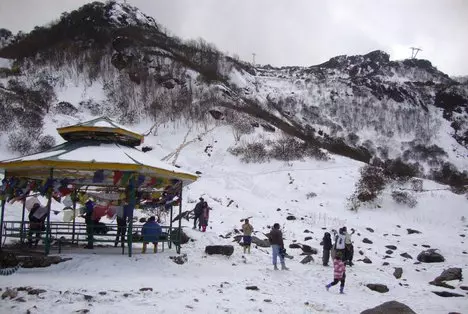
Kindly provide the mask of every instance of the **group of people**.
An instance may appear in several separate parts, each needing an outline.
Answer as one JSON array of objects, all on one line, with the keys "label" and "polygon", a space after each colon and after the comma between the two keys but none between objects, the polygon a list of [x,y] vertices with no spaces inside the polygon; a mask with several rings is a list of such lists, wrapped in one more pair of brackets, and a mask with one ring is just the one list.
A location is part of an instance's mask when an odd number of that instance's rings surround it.
[{"label": "group of people", "polygon": [[354,228],[349,234],[346,227],[341,227],[337,233],[336,230],[332,230],[335,240],[333,245],[330,232],[325,232],[321,245],[323,246],[323,254],[322,261],[324,266],[328,266],[330,255],[334,258],[333,264],[334,268],[334,280],[326,286],[326,290],[340,282],[340,293],[343,294],[344,290],[346,274],[346,265],[353,266],[352,262],[354,250],[351,238],[351,235],[355,232]]},{"label": "group of people", "polygon": [[202,230],[200,231],[205,232],[208,225],[210,207],[209,207],[207,202],[202,198],[204,197],[200,197],[198,202],[195,207],[193,211],[194,214],[193,229],[197,229],[197,221],[198,223],[198,230]]}]

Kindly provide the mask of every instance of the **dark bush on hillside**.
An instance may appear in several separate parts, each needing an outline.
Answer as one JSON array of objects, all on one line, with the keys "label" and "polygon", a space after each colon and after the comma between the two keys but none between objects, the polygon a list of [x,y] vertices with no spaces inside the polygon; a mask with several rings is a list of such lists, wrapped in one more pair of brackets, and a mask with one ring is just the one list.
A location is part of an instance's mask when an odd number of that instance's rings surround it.
[{"label": "dark bush on hillside", "polygon": [[298,140],[294,138],[282,138],[274,143],[270,152],[270,157],[274,159],[286,161],[296,160],[304,157],[304,147],[303,143]]},{"label": "dark bush on hillside", "polygon": [[431,174],[431,178],[436,181],[445,184],[449,185],[454,188],[453,192],[461,192],[461,193],[465,190],[468,185],[468,172],[465,171],[463,172],[458,171],[456,167],[452,163],[446,162],[438,169],[432,169]]},{"label": "dark bush on hillside", "polygon": [[147,152],[153,150],[153,147],[147,146],[143,146],[142,148],[142,152],[146,153]]},{"label": "dark bush on hillside", "polygon": [[410,208],[414,208],[417,204],[417,200],[414,196],[407,192],[403,191],[392,191],[391,197],[392,195],[393,200],[399,204],[403,204],[409,206]]},{"label": "dark bush on hillside", "polygon": [[376,199],[380,193],[384,190],[387,180],[384,173],[383,169],[367,165],[360,170],[361,177],[357,184],[357,188],[356,193],[358,199],[362,202],[366,202],[371,201]]},{"label": "dark bush on hillside", "polygon": [[8,147],[12,152],[16,152],[22,155],[26,155],[30,154],[33,150],[33,146],[32,141],[29,137],[21,132],[17,132],[19,133],[13,133],[8,136]]},{"label": "dark bush on hillside", "polygon": [[397,180],[405,181],[411,179],[409,178],[414,177],[419,174],[419,170],[417,164],[409,164],[405,163],[400,159],[398,158],[394,160],[388,160],[384,162],[384,175],[392,179]]},{"label": "dark bush on hillside", "polygon": [[47,136],[43,136],[39,141],[37,149],[39,152],[47,150],[51,148],[56,145],[56,141],[54,137],[50,135],[45,135]]},{"label": "dark bush on hillside", "polygon": [[411,159],[423,161],[431,160],[435,160],[441,157],[447,156],[447,153],[440,147],[436,145],[427,146],[421,145],[416,145],[409,149],[405,150],[403,154],[403,159],[407,160]]},{"label": "dark bush on hillside", "polygon": [[356,146],[359,140],[359,136],[358,135],[354,133],[350,133],[349,135],[348,133],[347,139],[350,144],[354,146]]},{"label": "dark bush on hillside", "polygon": [[237,146],[229,149],[230,153],[236,156],[241,156],[241,161],[248,163],[260,163],[268,160],[268,153],[266,149],[264,144],[259,142],[255,142],[253,143],[248,143],[242,146]]},{"label": "dark bush on hillside", "polygon": [[56,112],[60,114],[69,115],[75,115],[78,111],[72,104],[68,102],[63,101],[56,104],[55,109]]},{"label": "dark bush on hillside", "polygon": [[88,110],[91,114],[96,116],[102,114],[102,109],[100,105],[93,100],[91,99],[83,101],[82,100],[79,104],[79,106],[83,108]]},{"label": "dark bush on hillside", "polygon": [[413,179],[411,182],[411,186],[413,191],[419,192],[423,191],[423,181],[420,179]]},{"label": "dark bush on hillside", "polygon": [[324,142],[324,147],[328,150],[333,153],[351,158],[357,160],[367,163],[369,162],[372,156],[371,155],[366,148],[362,147],[356,147],[358,148],[351,147],[344,142],[343,139],[335,139],[329,138]]}]

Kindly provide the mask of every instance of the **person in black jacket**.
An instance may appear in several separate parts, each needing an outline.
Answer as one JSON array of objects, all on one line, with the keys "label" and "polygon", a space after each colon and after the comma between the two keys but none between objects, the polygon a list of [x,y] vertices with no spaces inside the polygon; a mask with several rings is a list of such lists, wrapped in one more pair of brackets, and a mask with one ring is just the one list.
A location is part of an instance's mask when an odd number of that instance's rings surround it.
[{"label": "person in black jacket", "polygon": [[194,209],[194,222],[193,229],[197,229],[196,228],[197,219],[199,222],[198,228],[200,231],[201,225],[200,227],[200,222],[199,220],[201,216],[203,211],[204,200],[201,196],[199,199],[199,200]]},{"label": "person in black jacket", "polygon": [[28,241],[28,246],[32,248],[33,239],[33,235],[35,232],[35,236],[34,243],[36,247],[40,239],[41,232],[45,230],[45,220],[47,216],[47,211],[45,208],[41,207],[39,203],[35,203],[31,209],[28,217],[30,222],[29,224]]},{"label": "person in black jacket", "polygon": [[323,263],[323,266],[328,266],[328,264],[330,256],[330,250],[331,250],[333,246],[332,245],[331,236],[329,232],[325,232],[321,245],[323,246],[323,255],[322,259]]}]

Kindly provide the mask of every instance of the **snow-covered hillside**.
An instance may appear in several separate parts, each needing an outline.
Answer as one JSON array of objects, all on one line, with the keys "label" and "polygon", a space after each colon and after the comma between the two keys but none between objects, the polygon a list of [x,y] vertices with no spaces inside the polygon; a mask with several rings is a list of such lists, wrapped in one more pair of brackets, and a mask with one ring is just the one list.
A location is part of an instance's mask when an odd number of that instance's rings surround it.
[{"label": "snow-covered hillside", "polygon": [[[364,208],[354,213],[346,209],[346,200],[353,191],[362,163],[338,156],[329,161],[320,162],[308,159],[286,163],[275,161],[262,164],[244,164],[225,150],[235,142],[230,128],[222,125],[187,125],[176,123],[162,125],[145,139],[145,145],[155,148],[147,153],[155,158],[173,162],[187,170],[201,172],[200,179],[184,191],[184,209],[192,209],[198,197],[203,196],[212,208],[208,230],[204,233],[190,229],[193,223],[184,221],[184,230],[194,241],[183,246],[182,253],[187,254],[188,262],[178,266],[168,258],[177,254],[173,249],[156,254],[140,254],[138,249],[132,258],[120,255],[119,248],[98,248],[91,252],[81,249],[67,250],[62,254],[72,260],[42,269],[21,269],[14,275],[2,278],[0,289],[29,286],[47,290],[39,296],[18,292],[26,302],[4,299],[0,304],[0,312],[17,313],[56,313],[73,312],[120,313],[134,311],[142,313],[250,313],[257,312],[280,313],[357,313],[390,300],[396,300],[409,306],[417,313],[433,313],[464,312],[468,307],[467,292],[459,288],[468,285],[466,280],[449,282],[462,297],[448,298],[439,297],[431,291],[449,290],[427,284],[449,267],[459,267],[466,271],[468,258],[465,240],[468,233],[466,218],[467,200],[430,181],[424,181],[424,191],[417,193],[418,204],[415,208],[401,207],[390,198],[391,188],[385,191],[379,208]],[[241,247],[232,240],[236,230],[240,228],[240,220],[250,216],[257,237],[263,239],[273,223],[278,222],[283,228],[286,246],[295,243],[308,245],[319,250],[310,264],[300,264],[302,249],[287,249],[293,259],[286,262],[291,271],[273,271],[271,263],[271,249],[253,246],[251,254],[243,254]],[[327,292],[324,286],[332,280],[333,268],[321,266],[321,248],[319,244],[324,232],[344,226],[354,228],[355,266],[347,269],[346,295],[340,295],[337,288]],[[442,263],[416,263],[416,256],[428,246],[439,249],[446,260]],[[232,244],[236,248],[232,257],[208,256],[204,253],[205,245]],[[18,218],[21,212],[20,205],[11,205],[7,207],[6,219]],[[386,284],[390,292],[380,294],[365,287],[370,283]],[[130,127],[141,132],[147,131],[153,124],[144,122]],[[183,142],[192,142],[182,150],[175,161],[172,154]],[[400,267],[404,270],[401,279],[393,277],[394,267]],[[56,124],[75,122],[57,117]],[[407,228],[418,230],[421,234],[408,234]],[[257,286],[259,290],[247,290],[246,286]],[[371,265],[361,262],[366,257],[371,260]],[[387,245],[393,245],[397,248],[388,252]],[[371,240],[372,244],[363,243],[364,238]],[[287,216],[294,216],[296,220],[287,220]],[[54,207],[61,209],[60,204],[54,203]],[[150,287],[153,291],[139,291]],[[404,252],[412,257],[401,257]],[[84,295],[93,296],[86,301]],[[60,214],[53,218],[60,220]]]}]

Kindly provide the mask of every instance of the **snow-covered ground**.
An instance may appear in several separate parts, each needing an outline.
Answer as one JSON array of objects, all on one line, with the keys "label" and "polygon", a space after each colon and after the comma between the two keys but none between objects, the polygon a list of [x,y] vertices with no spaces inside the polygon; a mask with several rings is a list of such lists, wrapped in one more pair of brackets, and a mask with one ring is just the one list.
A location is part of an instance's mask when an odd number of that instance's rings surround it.
[{"label": "snow-covered ground", "polygon": [[[412,209],[396,204],[390,196],[391,190],[386,191],[381,201],[381,208],[365,208],[353,213],[346,208],[346,199],[351,195],[362,164],[346,158],[334,156],[331,161],[323,162],[308,160],[287,163],[275,161],[263,164],[244,164],[225,150],[235,142],[229,127],[219,126],[198,140],[197,136],[205,131],[202,127],[193,127],[186,141],[197,139],[181,151],[176,164],[189,171],[202,173],[199,180],[185,189],[183,198],[185,209],[193,208],[198,197],[203,196],[212,208],[208,230],[204,234],[191,229],[192,222],[184,221],[185,231],[194,241],[182,246],[182,253],[186,253],[189,261],[182,265],[175,264],[169,257],[177,255],[174,249],[155,254],[140,254],[136,247],[134,257],[122,256],[118,248],[98,248],[92,252],[85,250],[65,250],[62,255],[72,260],[41,269],[21,269],[14,275],[1,277],[0,288],[28,286],[48,290],[38,296],[18,292],[27,302],[5,299],[0,302],[0,313],[23,313],[29,309],[31,313],[70,313],[86,309],[93,313],[254,313],[357,313],[387,301],[396,300],[410,306],[416,313],[431,313],[466,312],[468,308],[468,295],[458,287],[468,284],[467,280],[448,282],[457,288],[452,291],[466,296],[455,298],[445,298],[435,295],[432,291],[448,290],[427,284],[448,267],[461,267],[466,273],[468,262],[466,239],[468,224],[462,216],[467,216],[467,199],[462,195],[456,195],[431,181],[424,181],[424,192],[417,193],[418,205]],[[284,232],[286,247],[295,242],[309,245],[320,250],[311,264],[302,265],[301,249],[287,249],[294,258],[286,262],[291,271],[273,271],[271,263],[271,249],[252,247],[251,254],[244,255],[241,247],[231,240],[220,237],[240,228],[242,218],[250,217],[259,239],[276,222],[280,223]],[[337,286],[327,292],[324,286],[333,279],[333,268],[321,266],[321,249],[320,242],[324,232],[344,226],[354,228],[355,266],[347,269],[345,295],[339,295]],[[146,137],[144,145],[155,147],[148,154],[159,160],[173,152],[182,144],[188,128],[169,125],[158,128],[156,136]],[[423,244],[440,250],[447,261],[443,263],[415,264],[417,255],[424,249]],[[205,246],[213,244],[234,244],[235,250],[231,257],[207,256],[204,252]],[[7,205],[6,219],[17,219],[21,214],[20,204]],[[382,294],[370,290],[365,286],[369,283],[386,284],[390,291]],[[393,276],[394,267],[403,267],[403,275],[400,280]],[[141,132],[150,129],[149,122],[132,127]],[[394,245],[398,248],[385,260],[387,245]],[[417,229],[422,233],[408,235],[407,228]],[[372,265],[358,261],[368,256]],[[363,238],[369,238],[374,244],[363,244]],[[414,258],[408,259],[399,255],[406,252]],[[246,286],[257,286],[258,290],[247,290]],[[289,215],[295,216],[297,220],[286,220]],[[92,295],[92,300],[85,300],[84,295]],[[148,286],[153,291],[139,291]],[[316,197],[306,197],[312,191]]]}]

